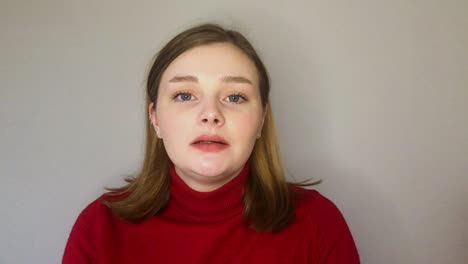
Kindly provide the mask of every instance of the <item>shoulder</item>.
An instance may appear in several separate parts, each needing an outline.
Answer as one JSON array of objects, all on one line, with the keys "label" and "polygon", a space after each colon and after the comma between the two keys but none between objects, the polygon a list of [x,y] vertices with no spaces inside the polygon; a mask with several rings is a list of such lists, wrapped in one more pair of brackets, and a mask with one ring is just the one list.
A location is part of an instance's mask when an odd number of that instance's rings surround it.
[{"label": "shoulder", "polygon": [[316,190],[312,190],[299,187],[293,187],[293,192],[296,197],[296,212],[307,215],[307,217],[318,218],[326,218],[326,220],[338,219],[343,217],[340,211],[333,201],[329,199],[318,191]]},{"label": "shoulder", "polygon": [[90,203],[80,212],[70,232],[65,248],[63,256],[62,263],[87,263],[96,262],[97,255],[96,251],[102,245],[102,241],[98,241],[103,237],[101,234],[110,221],[114,221],[111,210],[103,203],[101,196]]},{"label": "shoulder", "polygon": [[90,229],[104,222],[112,221],[114,217],[112,212],[110,208],[104,203],[103,199],[104,195],[97,198],[84,207],[77,217],[75,225],[79,228],[84,229]]},{"label": "shoulder", "polygon": [[81,217],[81,215],[85,217],[90,216],[97,215],[106,214],[110,213],[110,209],[105,205],[104,200],[104,195],[102,195],[97,198],[84,207],[84,208],[80,214]]},{"label": "shoulder", "polygon": [[296,223],[303,231],[308,230],[309,234],[315,237],[323,236],[328,237],[338,236],[344,232],[350,233],[349,228],[343,215],[338,207],[328,198],[316,190],[312,190],[296,187],[295,194],[296,192]]},{"label": "shoulder", "polygon": [[359,263],[359,256],[350,230],[343,215],[336,205],[329,199],[317,191],[294,187],[298,198],[296,208],[296,226],[301,229],[307,237],[308,245],[310,249],[311,258],[316,260],[319,263]]}]

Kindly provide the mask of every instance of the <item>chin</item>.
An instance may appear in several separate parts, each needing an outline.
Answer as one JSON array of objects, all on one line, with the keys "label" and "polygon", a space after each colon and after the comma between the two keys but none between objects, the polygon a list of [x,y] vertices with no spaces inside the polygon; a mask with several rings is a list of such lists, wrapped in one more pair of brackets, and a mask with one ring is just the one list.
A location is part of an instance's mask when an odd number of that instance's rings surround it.
[{"label": "chin", "polygon": [[198,165],[195,170],[199,174],[208,177],[215,177],[220,175],[224,173],[226,171],[218,165],[218,166],[215,164],[209,164],[211,165],[207,165],[201,166],[203,165]]},{"label": "chin", "polygon": [[225,174],[228,169],[226,165],[224,160],[200,160],[196,162],[193,167],[196,172],[201,175],[208,177],[213,177]]}]

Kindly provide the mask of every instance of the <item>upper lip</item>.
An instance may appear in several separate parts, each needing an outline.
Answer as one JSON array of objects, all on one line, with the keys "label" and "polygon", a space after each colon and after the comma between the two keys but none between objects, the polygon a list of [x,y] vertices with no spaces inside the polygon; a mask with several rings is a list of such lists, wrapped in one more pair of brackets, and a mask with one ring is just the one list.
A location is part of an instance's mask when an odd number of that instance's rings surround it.
[{"label": "upper lip", "polygon": [[228,144],[226,140],[222,137],[217,135],[200,135],[192,141],[192,144],[194,144],[201,141],[208,141],[220,143],[224,144]]}]

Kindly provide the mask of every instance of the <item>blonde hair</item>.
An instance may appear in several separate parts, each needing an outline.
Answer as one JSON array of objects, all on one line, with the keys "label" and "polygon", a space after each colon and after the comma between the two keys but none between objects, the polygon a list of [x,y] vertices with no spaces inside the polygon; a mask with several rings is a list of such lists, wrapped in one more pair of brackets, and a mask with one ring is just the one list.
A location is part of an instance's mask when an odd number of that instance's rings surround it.
[{"label": "blonde hair", "polygon": [[[214,43],[231,43],[243,51],[255,64],[259,77],[259,87],[263,109],[266,113],[261,136],[256,142],[250,158],[251,167],[244,191],[244,206],[243,217],[244,221],[257,231],[265,231],[276,232],[289,225],[294,219],[296,194],[294,186],[301,186],[317,184],[318,182],[310,183],[287,183],[279,152],[269,97],[270,88],[268,75],[265,66],[252,46],[246,38],[238,32],[233,30],[227,30],[216,24],[204,24],[183,31],[167,43],[158,53],[148,74],[146,106],[157,101],[158,91],[161,76],[170,63],[181,54],[191,48]],[[171,163],[162,140],[157,137],[150,121],[146,118],[146,146],[144,162],[141,171],[134,177],[126,179],[127,184],[119,188],[108,188],[109,192],[104,196],[104,202],[120,218],[133,222],[139,222],[154,216],[166,206],[170,198],[170,176],[169,171]]]}]

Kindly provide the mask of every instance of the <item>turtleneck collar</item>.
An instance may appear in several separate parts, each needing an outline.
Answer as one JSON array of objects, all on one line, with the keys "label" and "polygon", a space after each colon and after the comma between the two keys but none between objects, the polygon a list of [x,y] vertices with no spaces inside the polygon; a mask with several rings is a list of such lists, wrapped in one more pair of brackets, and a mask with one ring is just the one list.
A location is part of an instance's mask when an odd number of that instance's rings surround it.
[{"label": "turtleneck collar", "polygon": [[171,179],[170,190],[170,198],[168,206],[162,214],[166,217],[186,222],[190,222],[207,223],[220,221],[241,214],[243,210],[243,195],[244,187],[250,168],[250,162],[248,160],[239,174],[228,182],[214,191],[206,192],[200,192],[192,189],[180,178],[175,169],[174,164],[171,165],[170,172]]}]

